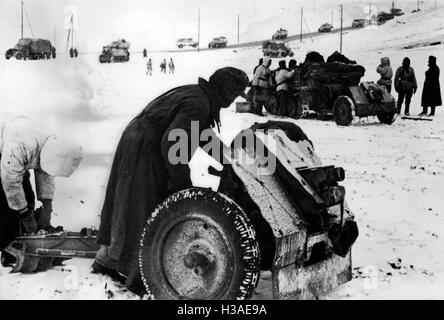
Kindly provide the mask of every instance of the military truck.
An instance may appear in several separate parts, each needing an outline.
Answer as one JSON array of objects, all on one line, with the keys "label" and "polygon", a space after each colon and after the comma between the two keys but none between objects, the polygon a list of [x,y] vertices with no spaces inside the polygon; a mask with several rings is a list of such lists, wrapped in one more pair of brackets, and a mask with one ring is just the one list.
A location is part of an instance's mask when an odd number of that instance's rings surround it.
[{"label": "military truck", "polygon": [[227,42],[228,42],[226,37],[223,36],[214,38],[213,39],[208,45],[208,48],[222,48],[227,46]]},{"label": "military truck", "polygon": [[354,19],[352,22],[352,28],[361,28],[366,26],[366,20],[364,19]]},{"label": "military truck", "polygon": [[262,49],[264,56],[268,56],[273,58],[280,57],[285,57],[290,56],[291,58],[294,54],[293,51],[282,42],[272,41],[264,41],[262,45]]},{"label": "military truck", "polygon": [[102,53],[99,57],[100,63],[123,62],[129,61],[130,55],[129,51],[130,43],[123,39],[119,39],[121,40],[114,41],[109,45],[103,47]]},{"label": "military truck", "polygon": [[18,42],[14,48],[11,48],[6,51],[5,56],[7,60],[14,57],[18,60],[29,60],[50,59],[52,54],[52,45],[50,41],[45,39],[25,38],[21,38]]},{"label": "military truck", "polygon": [[272,40],[279,40],[286,39],[288,36],[288,31],[282,28],[281,28],[275,32],[272,37]]},{"label": "military truck", "polygon": [[376,18],[378,26],[379,25],[383,24],[387,21],[393,19],[395,15],[394,13],[390,13],[384,12],[383,11],[378,13]]}]

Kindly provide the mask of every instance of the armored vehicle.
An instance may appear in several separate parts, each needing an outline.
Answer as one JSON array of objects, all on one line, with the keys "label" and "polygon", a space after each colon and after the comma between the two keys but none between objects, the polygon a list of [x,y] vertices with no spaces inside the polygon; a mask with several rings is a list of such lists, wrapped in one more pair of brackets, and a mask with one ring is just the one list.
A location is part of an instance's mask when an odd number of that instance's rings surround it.
[{"label": "armored vehicle", "polygon": [[333,28],[333,26],[332,25],[328,23],[325,23],[321,25],[318,30],[319,33],[326,32],[330,32]]},{"label": "armored vehicle", "polygon": [[222,48],[227,46],[227,42],[228,42],[226,37],[223,36],[214,38],[213,39],[208,45],[208,48]]},{"label": "armored vehicle", "polygon": [[271,41],[264,41],[262,45],[262,49],[264,56],[268,56],[273,58],[278,57],[285,57],[290,56],[291,58],[294,54],[292,50],[284,43],[283,42]]},{"label": "armored vehicle", "polygon": [[288,36],[288,31],[282,28],[281,28],[275,32],[272,37],[272,40],[279,40],[286,39]]},{"label": "armored vehicle", "polygon": [[103,47],[102,53],[99,57],[100,63],[123,62],[129,61],[130,55],[129,51],[130,43],[123,39],[119,39],[121,40],[114,41],[109,45]]}]

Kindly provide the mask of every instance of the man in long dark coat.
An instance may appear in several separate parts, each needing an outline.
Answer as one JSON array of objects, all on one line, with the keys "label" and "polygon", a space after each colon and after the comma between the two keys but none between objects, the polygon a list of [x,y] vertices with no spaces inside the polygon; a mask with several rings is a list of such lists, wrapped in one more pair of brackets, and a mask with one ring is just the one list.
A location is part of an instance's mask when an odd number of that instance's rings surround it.
[{"label": "man in long dark coat", "polygon": [[[101,246],[93,265],[93,272],[104,273],[124,281],[129,290],[137,294],[143,294],[144,289],[140,276],[138,261],[139,243],[144,224],[155,207],[173,193],[192,186],[188,164],[172,164],[168,158],[169,149],[179,142],[169,140],[170,131],[178,129],[185,130],[190,138],[192,121],[198,121],[200,132],[220,123],[219,116],[220,109],[230,106],[237,96],[245,96],[244,91],[249,82],[248,77],[244,72],[238,69],[228,67],[217,70],[210,78],[208,82],[200,77],[197,85],[185,85],[171,90],[152,101],[137,117],[132,120],[124,131],[116,151],[106,192],[98,238],[98,242]],[[197,146],[188,151],[188,160],[191,158]]]},{"label": "man in long dark coat", "polygon": [[429,56],[428,64],[429,68],[425,73],[425,80],[422,94],[421,103],[423,110],[418,116],[423,116],[427,115],[427,111],[428,107],[432,107],[429,115],[431,117],[435,115],[435,106],[441,106],[442,102],[440,88],[440,84],[439,80],[440,70],[436,63],[436,57],[432,56]]}]

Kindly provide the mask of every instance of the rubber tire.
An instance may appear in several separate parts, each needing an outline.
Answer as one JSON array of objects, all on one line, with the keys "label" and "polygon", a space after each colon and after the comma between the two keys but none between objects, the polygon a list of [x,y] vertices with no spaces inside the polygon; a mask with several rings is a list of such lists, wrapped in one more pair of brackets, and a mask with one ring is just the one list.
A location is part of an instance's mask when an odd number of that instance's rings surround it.
[{"label": "rubber tire", "polygon": [[22,60],[23,56],[21,53],[17,53],[16,55],[16,59],[18,60]]},{"label": "rubber tire", "polygon": [[353,103],[348,97],[344,96],[339,96],[335,101],[333,107],[333,116],[335,121],[337,125],[342,126],[348,126],[351,124],[353,116],[352,115],[352,108],[354,108],[354,106],[350,104]]},{"label": "rubber tire", "polygon": [[183,45],[181,44],[177,46],[179,47],[177,48],[182,49],[183,47]]},{"label": "rubber tire", "polygon": [[233,277],[226,290],[221,296],[220,300],[230,300],[235,299],[242,300],[250,298],[257,285],[260,274],[260,251],[253,226],[244,212],[235,202],[222,194],[207,189],[197,188],[190,188],[174,194],[158,206],[146,223],[140,240],[139,263],[141,277],[148,295],[150,299],[175,299],[172,295],[165,290],[159,278],[155,276],[157,269],[155,265],[157,260],[156,247],[159,243],[155,239],[161,234],[163,225],[176,217],[181,217],[185,214],[193,215],[195,213],[206,216],[214,221],[225,231],[225,235],[229,240],[233,259],[231,267]]},{"label": "rubber tire", "polygon": [[381,123],[391,125],[393,122],[395,115],[395,113],[393,112],[385,112],[377,114],[377,117],[378,119]]}]

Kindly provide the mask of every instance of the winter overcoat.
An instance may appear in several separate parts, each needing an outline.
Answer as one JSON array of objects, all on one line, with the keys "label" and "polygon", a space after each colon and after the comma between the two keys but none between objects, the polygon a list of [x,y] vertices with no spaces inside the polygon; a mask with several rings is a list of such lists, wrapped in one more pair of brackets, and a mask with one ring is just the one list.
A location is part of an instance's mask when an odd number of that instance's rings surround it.
[{"label": "winter overcoat", "polygon": [[[169,141],[169,135],[174,129],[184,130],[190,135],[192,121],[199,121],[199,132],[205,129],[209,129],[214,123],[219,121],[220,101],[217,91],[210,83],[203,79],[199,79],[198,84],[182,86],[169,91],[149,103],[141,113],[131,121],[124,131],[116,151],[106,192],[103,208],[101,214],[101,222],[98,237],[98,244],[109,246],[109,256],[119,262],[118,271],[127,276],[126,285],[132,292],[139,293],[144,291],[139,272],[138,255],[140,238],[145,222],[155,208],[159,204],[174,192],[188,188],[192,186],[188,164],[172,164],[168,157],[169,149],[178,141]],[[197,147],[192,146],[188,156],[188,161]]]},{"label": "winter overcoat", "polygon": [[422,94],[421,102],[421,106],[425,107],[434,106],[441,106],[442,102],[440,88],[439,76],[440,70],[437,65],[431,65],[425,73],[425,80],[423,89]]}]

